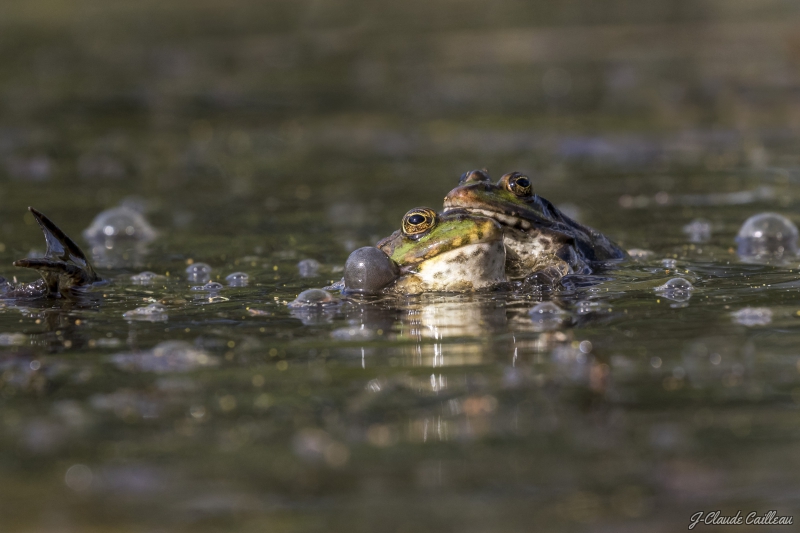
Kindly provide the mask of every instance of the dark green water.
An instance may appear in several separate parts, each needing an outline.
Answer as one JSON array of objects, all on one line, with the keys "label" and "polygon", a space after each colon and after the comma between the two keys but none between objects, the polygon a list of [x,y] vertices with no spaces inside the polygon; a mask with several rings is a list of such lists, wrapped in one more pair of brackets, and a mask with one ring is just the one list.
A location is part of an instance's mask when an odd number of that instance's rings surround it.
[{"label": "dark green water", "polygon": [[[7,0],[0,8],[0,254],[0,274],[30,282],[36,277],[10,265],[45,244],[26,206],[41,209],[89,251],[81,233],[98,213],[134,196],[159,234],[145,249],[98,248],[97,263],[110,284],[97,290],[95,305],[8,301],[0,306],[0,526],[1,532],[526,531],[674,531],[687,527],[692,513],[717,510],[800,515],[800,259],[774,266],[744,263],[735,254],[734,236],[748,216],[774,210],[800,223],[800,42],[795,31],[800,15],[794,2],[404,2],[128,2]],[[531,173],[537,192],[628,247],[651,250],[653,256],[624,264],[599,285],[554,297],[570,314],[565,324],[542,332],[527,313],[542,297],[502,294],[433,296],[344,305],[322,315],[293,312],[284,305],[301,291],[337,280],[350,249],[374,243],[398,227],[402,213],[419,204],[436,208],[463,171],[486,166],[495,177],[513,169]],[[212,294],[192,290],[184,269],[199,261],[211,265],[213,281],[246,271],[251,283]],[[687,302],[670,301],[653,290],[674,276],[689,278],[696,288]],[[712,222],[710,240],[694,244],[681,228],[698,217]],[[745,326],[732,314],[747,307],[770,308],[771,320]],[[153,302],[166,307],[161,321],[127,319],[122,315]],[[309,257],[322,263],[318,275],[302,278],[296,264]],[[144,269],[165,276],[143,286],[130,278]],[[770,527],[739,527],[735,531],[770,531]]]}]

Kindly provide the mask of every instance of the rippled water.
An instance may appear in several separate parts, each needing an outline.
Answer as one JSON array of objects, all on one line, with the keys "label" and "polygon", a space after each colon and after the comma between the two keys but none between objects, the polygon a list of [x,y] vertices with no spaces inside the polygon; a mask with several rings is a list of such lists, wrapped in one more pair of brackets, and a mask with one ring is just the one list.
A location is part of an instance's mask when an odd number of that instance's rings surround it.
[{"label": "rippled water", "polygon": [[[3,8],[0,155],[0,275],[30,282],[37,276],[10,266],[13,260],[44,252],[45,243],[26,205],[41,209],[84,247],[107,280],[87,301],[0,302],[0,530],[16,532],[123,531],[675,531],[699,510],[800,512],[799,408],[800,404],[800,257],[767,264],[739,258],[735,236],[750,215],[774,211],[800,223],[800,113],[796,6],[773,1],[763,6],[647,1],[647,9],[610,1],[609,9],[523,6],[505,0],[491,13],[468,1],[458,8],[439,2],[343,15],[344,5],[323,3],[226,6],[176,3],[173,11],[145,2],[112,8],[87,0],[74,5],[52,1],[46,14],[12,1]],[[463,171],[484,167],[495,177],[515,169],[531,174],[537,192],[637,253],[595,285],[575,284],[553,294],[486,293],[336,302],[317,310],[287,306],[301,291],[338,281],[349,252],[391,233],[411,206],[437,207]],[[701,39],[705,46],[686,46],[686,34]]]}]

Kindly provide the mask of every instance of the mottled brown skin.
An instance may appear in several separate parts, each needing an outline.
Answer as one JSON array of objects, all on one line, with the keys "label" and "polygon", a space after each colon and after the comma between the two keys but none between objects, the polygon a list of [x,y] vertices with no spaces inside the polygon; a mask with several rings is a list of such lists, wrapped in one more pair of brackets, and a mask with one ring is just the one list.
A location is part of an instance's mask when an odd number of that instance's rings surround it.
[{"label": "mottled brown skin", "polygon": [[572,273],[591,273],[594,267],[604,262],[625,259],[627,253],[601,233],[587,226],[578,223],[562,213],[549,201],[533,193],[529,178],[517,172],[506,174],[494,185],[485,171],[478,170],[463,174],[458,187],[449,192],[444,201],[445,214],[451,210],[466,211],[477,216],[485,216],[497,220],[503,227],[505,232],[504,241],[507,252],[507,272],[510,279],[524,278],[533,273],[549,270],[558,277]]}]

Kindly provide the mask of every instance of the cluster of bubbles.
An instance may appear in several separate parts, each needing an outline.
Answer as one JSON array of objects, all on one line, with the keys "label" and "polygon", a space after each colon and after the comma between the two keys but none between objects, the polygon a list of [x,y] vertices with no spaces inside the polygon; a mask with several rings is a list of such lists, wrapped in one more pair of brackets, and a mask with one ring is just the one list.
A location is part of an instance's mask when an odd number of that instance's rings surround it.
[{"label": "cluster of bubbles", "polygon": [[[209,293],[210,301],[225,300],[217,294],[226,287],[221,283],[210,280],[212,269],[207,263],[193,263],[186,268],[187,279],[191,282],[199,282],[204,284],[190,287],[192,291]],[[159,303],[152,303],[146,306],[140,307],[123,313],[123,317],[128,320],[158,322],[168,320],[167,310],[165,306]],[[148,285],[157,280],[163,280],[167,277],[149,271],[144,271],[129,277],[134,284]],[[225,280],[230,287],[244,287],[248,285],[249,275],[243,272],[235,272],[226,276]]]},{"label": "cluster of bubbles", "polygon": [[[198,291],[215,292],[222,290],[224,287],[222,283],[211,281],[212,267],[205,263],[197,262],[188,266],[185,271],[188,281],[192,282],[203,283],[203,285],[197,286],[193,286],[192,290]],[[226,276],[225,280],[230,287],[244,287],[248,285],[250,276],[246,273],[242,272],[235,272]]]},{"label": "cluster of bubbles", "polygon": [[[133,245],[134,251],[154,240],[158,234],[145,218],[143,204],[124,201],[122,205],[101,212],[83,234],[92,247],[93,256],[104,266],[119,266],[108,262],[110,252],[124,245]],[[798,229],[789,219],[776,213],[761,213],[750,218],[743,224],[736,238],[738,255],[746,262],[770,262],[795,257],[798,253]],[[365,247],[354,251],[349,257],[345,266],[343,283],[345,294],[376,294],[398,277],[397,267],[385,253],[374,247]],[[529,315],[536,328],[544,331],[562,326],[570,320],[569,314],[552,302],[544,302],[531,309]],[[323,289],[310,289],[301,293],[287,306],[294,310],[330,309],[341,302],[331,294]],[[201,284],[192,286],[190,290],[215,294],[224,289],[224,284],[211,280],[212,269],[208,264],[199,262],[188,266],[185,271],[188,281]],[[676,276],[654,290],[659,296],[677,303],[686,303],[692,296],[694,288],[689,280]],[[695,219],[682,228],[691,243],[705,243],[711,239],[713,226],[709,220]],[[126,312],[123,317],[130,320],[162,321],[167,319],[166,309],[160,304],[154,303]],[[767,309],[742,309],[733,319],[747,326],[767,323],[772,319]],[[312,278],[319,275],[322,265],[316,259],[303,259],[296,266],[301,278]],[[229,287],[243,287],[249,284],[249,274],[235,271],[224,278]],[[149,271],[145,271],[131,277],[131,281],[138,284],[148,284],[164,277]],[[669,270],[676,269],[677,260],[664,259],[661,266]],[[632,255],[646,257],[647,253],[637,254],[632,251]]]},{"label": "cluster of bubbles", "polygon": [[223,289],[224,287],[220,282],[209,281],[203,285],[190,287],[192,291],[199,291],[215,293]]}]

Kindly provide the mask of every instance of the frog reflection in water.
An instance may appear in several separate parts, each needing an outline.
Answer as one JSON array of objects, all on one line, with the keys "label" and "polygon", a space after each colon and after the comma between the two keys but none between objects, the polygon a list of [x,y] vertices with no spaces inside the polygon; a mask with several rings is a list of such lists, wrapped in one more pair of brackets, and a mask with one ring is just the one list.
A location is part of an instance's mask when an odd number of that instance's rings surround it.
[{"label": "frog reflection in water", "polygon": [[466,212],[474,216],[488,217],[500,223],[503,227],[506,252],[506,273],[510,279],[521,279],[537,273],[550,281],[556,281],[567,274],[591,274],[593,268],[606,262],[624,259],[628,254],[600,232],[576,222],[562,213],[547,200],[534,193],[531,181],[528,177],[516,172],[506,174],[494,185],[485,171],[477,170],[463,174],[458,185],[444,199],[444,212]]},{"label": "frog reflection in water", "polygon": [[3,278],[0,278],[0,298],[40,298],[44,297],[55,298],[61,297],[72,300],[80,297],[89,286],[102,280],[96,273],[83,252],[72,239],[68,236],[49,219],[34,208],[28,208],[44,233],[47,246],[45,256],[40,258],[32,258],[15,261],[13,266],[36,269],[43,278],[39,281],[27,284],[13,285]]},{"label": "frog reflection in water", "polygon": [[503,244],[503,230],[497,222],[489,218],[470,215],[465,212],[454,210],[441,216],[429,208],[414,208],[403,217],[401,229],[380,241],[377,245],[399,268],[399,276],[386,290],[409,294],[433,291],[460,292],[477,290],[493,286],[506,280],[505,269],[505,252]]}]

